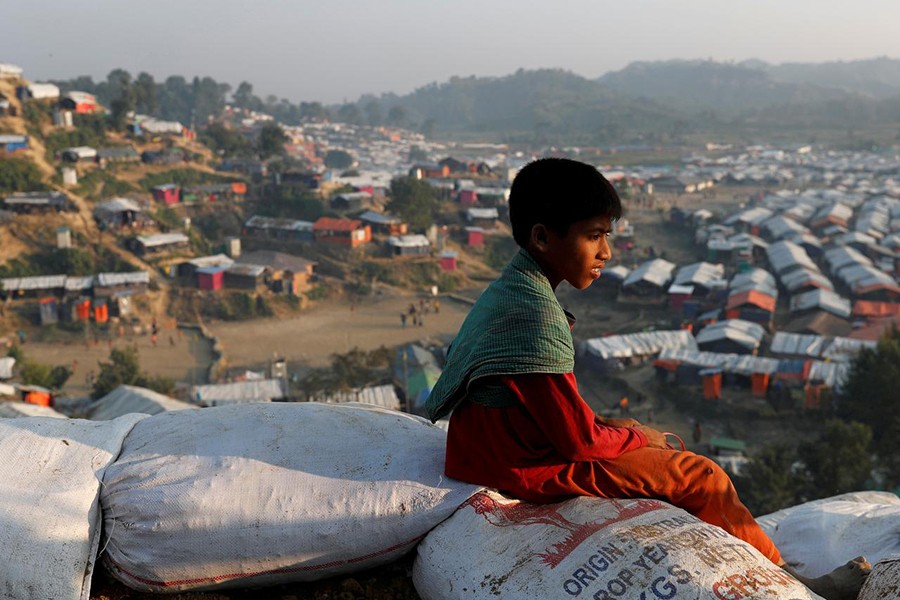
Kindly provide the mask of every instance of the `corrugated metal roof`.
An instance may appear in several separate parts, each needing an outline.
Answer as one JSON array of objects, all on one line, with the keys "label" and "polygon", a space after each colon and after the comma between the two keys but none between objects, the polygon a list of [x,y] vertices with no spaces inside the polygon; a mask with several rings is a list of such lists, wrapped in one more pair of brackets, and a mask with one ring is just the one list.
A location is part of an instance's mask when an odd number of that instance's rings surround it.
[{"label": "corrugated metal roof", "polygon": [[148,248],[172,244],[189,243],[190,241],[187,235],[179,232],[173,232],[169,233],[163,233],[146,236],[139,236],[137,239],[143,246]]},{"label": "corrugated metal roof", "polygon": [[70,276],[66,278],[65,285],[65,290],[70,291],[82,291],[91,289],[94,284],[94,276],[90,276],[76,277]]},{"label": "corrugated metal roof", "polygon": [[220,384],[211,384],[192,387],[192,398],[198,403],[209,406],[246,403],[265,402],[281,399],[286,396],[282,380],[278,379],[266,379]]},{"label": "corrugated metal roof", "polygon": [[4,291],[15,291],[19,290],[26,291],[34,291],[58,289],[64,288],[66,279],[66,275],[47,275],[45,276],[37,276],[18,278],[8,278],[2,280],[2,287]]},{"label": "corrugated metal roof", "polygon": [[388,238],[387,243],[389,246],[400,247],[425,247],[430,246],[430,242],[426,236],[419,234],[413,234],[415,235],[392,236]]},{"label": "corrugated metal roof", "polygon": [[250,227],[264,229],[277,229],[297,231],[313,231],[313,223],[308,221],[279,218],[267,217],[259,215],[252,215],[245,223],[245,227]]},{"label": "corrugated metal roof", "polygon": [[138,202],[129,198],[117,197],[97,204],[94,209],[94,213],[101,213],[103,212],[114,213],[130,211],[137,212],[141,212],[142,208]]},{"label": "corrugated metal roof", "polygon": [[370,387],[344,392],[337,392],[330,394],[326,394],[322,393],[311,398],[311,401],[329,403],[341,403],[356,402],[374,405],[393,410],[400,410],[400,402],[393,385],[387,385]]},{"label": "corrugated metal roof", "polygon": [[115,273],[102,273],[97,276],[97,286],[106,287],[121,285],[149,284],[150,277],[148,272],[144,271],[135,271],[137,272]]}]

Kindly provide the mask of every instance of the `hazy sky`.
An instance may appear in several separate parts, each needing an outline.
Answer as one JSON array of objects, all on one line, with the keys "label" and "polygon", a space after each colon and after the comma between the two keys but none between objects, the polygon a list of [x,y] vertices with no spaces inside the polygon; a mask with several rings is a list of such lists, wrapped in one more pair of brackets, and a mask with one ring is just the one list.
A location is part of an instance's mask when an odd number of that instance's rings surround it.
[{"label": "hazy sky", "polygon": [[187,0],[0,0],[0,61],[19,65],[31,81],[90,75],[99,81],[112,69],[121,67],[135,75],[144,70],[160,81],[171,75],[208,76],[236,87],[243,80],[251,83],[257,96],[275,95],[293,102],[356,100],[362,93],[406,93],[431,82],[444,82],[452,76],[504,76],[520,68],[562,68],[592,79],[634,61],[709,58],[721,61],[758,58],[771,63],[849,60],[887,56],[900,59],[900,2],[893,0],[549,0]]}]

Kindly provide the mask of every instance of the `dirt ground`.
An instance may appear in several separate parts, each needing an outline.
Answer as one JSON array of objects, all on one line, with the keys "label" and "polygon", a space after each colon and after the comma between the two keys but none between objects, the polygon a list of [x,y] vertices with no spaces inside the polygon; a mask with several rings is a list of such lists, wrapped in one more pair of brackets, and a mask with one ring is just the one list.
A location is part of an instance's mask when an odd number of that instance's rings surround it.
[{"label": "dirt ground", "polygon": [[406,328],[402,326],[400,315],[414,302],[417,308],[424,296],[392,290],[370,297],[360,299],[352,303],[346,300],[323,303],[288,318],[276,318],[239,322],[207,322],[208,329],[220,340],[230,368],[238,367],[257,368],[266,366],[274,354],[286,357],[290,372],[327,366],[333,353],[344,353],[357,347],[363,350],[372,350],[381,346],[392,347],[407,343],[429,339],[448,341],[454,336],[468,311],[469,305],[444,296],[438,298],[440,305],[438,314],[432,308],[423,316],[423,326],[413,326],[411,319],[407,319]]}]

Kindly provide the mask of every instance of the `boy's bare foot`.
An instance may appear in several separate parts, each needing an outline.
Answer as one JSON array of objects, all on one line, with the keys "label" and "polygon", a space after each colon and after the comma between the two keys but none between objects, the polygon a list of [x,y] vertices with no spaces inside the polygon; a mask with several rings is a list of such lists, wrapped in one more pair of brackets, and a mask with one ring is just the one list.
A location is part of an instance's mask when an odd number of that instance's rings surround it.
[{"label": "boy's bare foot", "polygon": [[860,556],[837,568],[828,574],[815,578],[810,578],[799,575],[795,570],[787,565],[781,565],[784,569],[815,593],[828,600],[855,600],[866,579],[871,571],[871,566],[865,558]]}]

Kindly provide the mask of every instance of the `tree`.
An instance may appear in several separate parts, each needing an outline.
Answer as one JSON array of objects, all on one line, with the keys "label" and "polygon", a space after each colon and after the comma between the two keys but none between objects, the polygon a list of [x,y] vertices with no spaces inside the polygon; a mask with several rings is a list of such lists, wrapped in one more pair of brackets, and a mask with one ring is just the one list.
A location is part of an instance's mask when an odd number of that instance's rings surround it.
[{"label": "tree", "polygon": [[98,398],[104,396],[121,385],[136,385],[141,375],[139,363],[138,351],[136,346],[130,346],[120,349],[115,347],[110,351],[109,362],[101,362],[99,372],[94,384],[92,396]]},{"label": "tree", "polygon": [[381,124],[382,118],[381,106],[377,101],[372,100],[365,104],[364,110],[366,115],[367,124],[370,126],[375,127]]},{"label": "tree", "polygon": [[354,156],[344,150],[328,150],[324,159],[324,163],[327,168],[343,170],[352,167],[355,162]]},{"label": "tree", "polygon": [[427,182],[411,177],[402,177],[391,180],[390,199],[385,208],[392,214],[401,218],[409,224],[412,229],[424,230],[433,224],[435,215],[438,209],[438,201],[434,190]]},{"label": "tree", "polygon": [[257,149],[262,160],[272,156],[282,156],[286,154],[285,144],[289,141],[282,127],[276,123],[267,123],[261,128],[257,144]]},{"label": "tree", "polygon": [[758,454],[753,456],[751,462],[742,467],[741,474],[732,479],[742,501],[754,515],[767,514],[786,507],[795,505],[800,502],[806,485],[806,475],[793,469],[798,457],[796,451],[787,445],[765,446]]},{"label": "tree", "polygon": [[386,122],[388,125],[400,127],[404,124],[407,116],[406,111],[402,106],[396,105],[389,110]]},{"label": "tree", "polygon": [[338,117],[341,122],[352,124],[362,124],[362,116],[356,104],[348,103],[341,106],[338,111]]},{"label": "tree", "polygon": [[871,428],[873,445],[879,459],[877,465],[887,478],[887,484],[900,485],[900,413],[897,400],[897,383],[900,379],[900,330],[893,326],[878,342],[875,350],[863,349],[851,363],[849,376],[837,395],[837,415],[845,420],[863,423]]},{"label": "tree", "polygon": [[805,464],[811,477],[809,496],[812,499],[837,495],[862,489],[871,475],[872,465],[870,450],[872,432],[868,426],[854,422],[847,423],[839,420],[830,420],[825,425],[824,431],[816,441],[802,444],[799,448],[799,455]]},{"label": "tree", "polygon": [[138,76],[133,85],[136,110],[150,114],[155,114],[158,109],[157,86],[152,76],[145,72],[141,72]]},{"label": "tree", "polygon": [[249,157],[252,153],[252,146],[248,139],[239,133],[230,129],[219,123],[212,123],[201,132],[201,141],[221,156],[236,157]]},{"label": "tree", "polygon": [[251,108],[251,105],[254,98],[252,85],[245,81],[240,83],[236,91],[233,93],[232,98],[234,105],[245,110]]},{"label": "tree", "polygon": [[47,189],[42,180],[42,174],[34,163],[26,159],[14,157],[4,157],[0,162],[0,193],[6,193],[18,191],[37,191]]},{"label": "tree", "polygon": [[121,69],[115,69],[107,75],[108,96],[112,99],[110,103],[110,117],[114,129],[123,129],[128,113],[135,109],[135,94],[132,85],[132,78],[128,71]]},{"label": "tree", "polygon": [[28,360],[26,360],[20,370],[20,374],[24,383],[30,385],[34,385],[50,389],[58,389],[62,387],[73,373],[70,368],[62,365],[52,366]]},{"label": "tree", "polygon": [[144,373],[140,370],[137,346],[129,346],[121,349],[114,348],[110,351],[109,362],[100,362],[100,370],[92,391],[92,397],[96,399],[104,396],[121,385],[131,385],[148,388],[163,394],[171,393],[174,388],[174,383],[171,379],[160,376],[151,376]]},{"label": "tree", "polygon": [[328,119],[328,113],[327,111],[320,102],[301,102],[299,110],[301,120],[322,121]]}]

